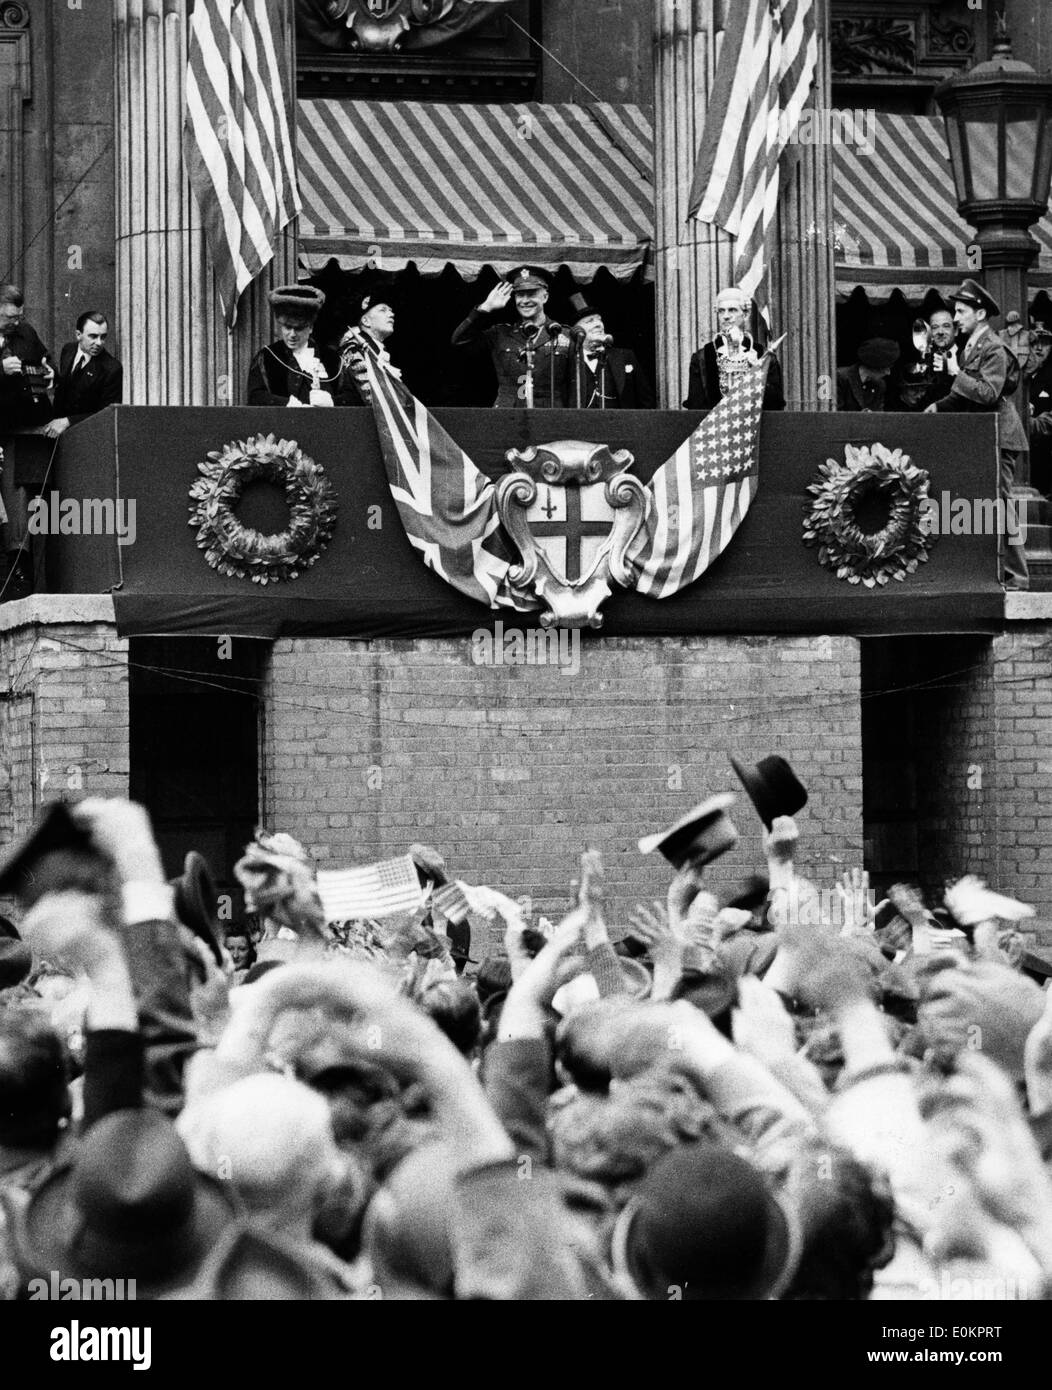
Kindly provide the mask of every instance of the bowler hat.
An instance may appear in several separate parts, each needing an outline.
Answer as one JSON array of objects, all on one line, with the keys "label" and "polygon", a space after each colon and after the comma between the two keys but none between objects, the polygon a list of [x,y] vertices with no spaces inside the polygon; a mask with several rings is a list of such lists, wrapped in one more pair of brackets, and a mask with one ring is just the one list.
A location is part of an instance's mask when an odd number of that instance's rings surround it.
[{"label": "bowler hat", "polygon": [[224,1185],[196,1171],[173,1125],[155,1110],[117,1110],[96,1123],[85,1135],[71,1160],[57,1167],[36,1190],[16,1224],[15,1241],[17,1263],[26,1277],[45,1276],[56,1270],[62,1277],[135,1279],[138,1297],[156,1296],[189,1280],[236,1212]]},{"label": "bowler hat", "polygon": [[305,1247],[262,1227],[239,1223],[229,1227],[205,1260],[193,1284],[180,1294],[181,1298],[196,1301],[307,1301],[333,1299],[339,1292],[332,1271],[313,1258]]},{"label": "bowler hat", "polygon": [[312,320],[317,316],[326,301],[325,293],[313,286],[307,285],[288,285],[275,288],[268,295],[270,305],[275,315],[293,315]]},{"label": "bowler hat", "polygon": [[776,1199],[767,1178],[750,1162],[720,1145],[706,1142],[679,1145],[656,1160],[623,1212],[614,1233],[613,1252],[615,1267],[629,1274],[637,1288],[649,1299],[667,1299],[672,1286],[679,1289],[684,1300],[767,1300],[785,1289],[795,1271],[799,1246],[795,1225]]},{"label": "bowler hat", "polygon": [[174,891],[174,906],[177,919],[203,941],[218,964],[222,965],[222,953],[219,945],[218,896],[216,886],[206,860],[197,850],[191,850],[186,854],[182,875],[169,881]]},{"label": "bowler hat", "polygon": [[761,759],[755,766],[745,766],[732,756],[730,761],[763,823],[769,831],[775,817],[794,815],[807,804],[807,791],[796,777],[787,761],[777,754]]},{"label": "bowler hat", "polygon": [[47,854],[63,850],[81,851],[85,854],[96,855],[89,830],[77,823],[65,802],[53,801],[42,807],[35,824],[21,842],[9,850],[0,863],[0,893],[18,896],[33,882],[32,872],[33,864]]},{"label": "bowler hat", "polygon": [[988,318],[994,318],[1000,315],[1000,309],[998,304],[986,290],[973,279],[965,279],[959,289],[951,295],[951,299],[954,303],[961,301],[969,304],[975,308],[982,308],[986,310]]},{"label": "bowler hat", "polygon": [[873,370],[883,370],[891,367],[900,359],[901,351],[897,343],[888,338],[873,338],[865,341],[858,348],[857,357],[860,364]]},{"label": "bowler hat", "polygon": [[641,853],[650,853],[656,849],[678,870],[689,862],[700,868],[735,846],[738,840],[738,831],[725,813],[736,799],[732,793],[720,793],[699,804],[667,829],[639,839],[638,846]]},{"label": "bowler hat", "polygon": [[522,266],[516,268],[508,277],[514,292],[536,289],[542,289],[546,290],[550,288],[549,281],[545,273],[538,268],[529,266]]}]

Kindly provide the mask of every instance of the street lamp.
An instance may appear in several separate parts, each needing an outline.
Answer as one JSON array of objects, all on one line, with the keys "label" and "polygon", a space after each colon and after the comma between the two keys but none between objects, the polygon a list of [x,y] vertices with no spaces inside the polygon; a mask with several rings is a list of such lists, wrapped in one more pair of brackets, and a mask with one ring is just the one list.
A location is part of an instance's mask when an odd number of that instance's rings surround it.
[{"label": "street lamp", "polygon": [[998,18],[993,58],[940,85],[934,94],[944,116],[960,214],[975,228],[985,285],[1005,314],[1016,309],[1024,326],[1028,323],[1027,272],[1040,250],[1029,229],[1047,212],[1052,181],[1052,78],[1038,74],[1027,64],[1013,58],[1003,12]]}]

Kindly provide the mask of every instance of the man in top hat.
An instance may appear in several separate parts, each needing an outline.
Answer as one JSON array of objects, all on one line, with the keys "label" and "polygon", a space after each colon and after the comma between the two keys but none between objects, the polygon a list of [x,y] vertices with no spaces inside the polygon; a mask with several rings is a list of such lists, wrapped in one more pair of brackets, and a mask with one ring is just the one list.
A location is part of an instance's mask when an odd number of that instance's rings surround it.
[{"label": "man in top hat", "polygon": [[[549,282],[542,271],[524,265],[516,269],[508,280],[502,280],[456,329],[451,341],[454,348],[484,344],[489,351],[499,385],[496,408],[535,407],[540,408],[563,407],[568,404],[572,339],[547,317],[545,310],[549,295]],[[505,309],[513,299],[516,323],[488,323],[489,317]]]},{"label": "man in top hat", "polygon": [[375,366],[383,368],[390,374],[400,378],[402,373],[393,363],[385,345],[395,331],[395,297],[392,285],[376,283],[361,293],[356,305],[355,322],[348,327],[340,339],[340,352],[348,385],[358,395],[358,404],[369,405],[371,397],[366,370],[366,358]]},{"label": "man in top hat", "polygon": [[856,363],[837,369],[837,411],[880,412],[887,408],[888,382],[892,368],[899,359],[900,349],[892,339],[874,338],[862,343],[858,350]]},{"label": "man in top hat", "polygon": [[[683,408],[695,410],[710,410],[731,390],[744,372],[759,363],[763,355],[747,328],[753,300],[738,287],[729,287],[718,294],[716,301],[717,335],[691,356],[689,371],[688,395]],[[765,386],[763,410],[785,410],[781,367],[773,355]]]},{"label": "man in top hat", "polygon": [[[1018,362],[988,323],[1000,314],[1000,308],[983,287],[967,278],[953,297],[955,323],[964,342],[959,351],[959,370],[948,393],[927,407],[926,414],[968,411],[997,412],[999,417],[1000,477],[1002,499],[1008,505],[1017,464],[1028,448],[1027,437],[1014,405],[1009,398],[1018,382]],[[1002,541],[1002,562],[1005,588],[1024,589],[1029,587],[1028,568],[1023,544],[1018,540],[1009,542],[1006,536]]]},{"label": "man in top hat", "polygon": [[570,297],[573,320],[572,336],[578,341],[571,371],[571,405],[587,409],[652,409],[655,403],[653,392],[645,373],[631,350],[614,347],[601,315],[579,292]]},{"label": "man in top hat", "polygon": [[325,295],[311,285],[291,285],[270,291],[269,299],[281,337],[257,352],[250,366],[247,389],[248,404],[252,406],[327,407],[358,404],[357,393],[348,390],[339,354],[316,343],[312,332],[316,318],[325,302]]}]

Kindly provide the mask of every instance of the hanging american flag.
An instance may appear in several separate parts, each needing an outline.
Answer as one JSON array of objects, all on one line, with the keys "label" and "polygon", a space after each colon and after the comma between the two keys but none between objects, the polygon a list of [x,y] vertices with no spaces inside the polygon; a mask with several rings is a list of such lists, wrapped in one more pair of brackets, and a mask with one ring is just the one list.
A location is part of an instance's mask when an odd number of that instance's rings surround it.
[{"label": "hanging american flag", "polygon": [[749,508],[758,486],[759,431],[769,356],[754,369],[742,373],[733,391],[722,399],[701,424],[653,476],[649,485],[651,497],[644,530],[627,558],[637,592],[659,599],[668,597],[696,580],[726,548]]},{"label": "hanging american flag", "polygon": [[228,327],[234,326],[239,296],[273,257],[277,234],[301,210],[288,117],[288,95],[284,61],[275,42],[274,0],[196,0],[191,21],[185,89],[186,110],[183,134],[183,158],[200,211]]},{"label": "hanging american flag", "polygon": [[519,562],[501,527],[494,485],[473,463],[423,405],[366,354],[364,361],[380,443],[391,491],[409,541],[421,552],[424,562],[449,584],[489,607],[511,607],[527,612],[539,606],[515,595],[508,582],[508,571]]},{"label": "hanging american flag", "polygon": [[778,202],[780,158],[796,127],[812,86],[817,62],[816,0],[737,0],[727,7],[727,27],[724,31],[687,213],[737,238],[734,281],[762,307],[766,299],[764,276],[765,251]]}]

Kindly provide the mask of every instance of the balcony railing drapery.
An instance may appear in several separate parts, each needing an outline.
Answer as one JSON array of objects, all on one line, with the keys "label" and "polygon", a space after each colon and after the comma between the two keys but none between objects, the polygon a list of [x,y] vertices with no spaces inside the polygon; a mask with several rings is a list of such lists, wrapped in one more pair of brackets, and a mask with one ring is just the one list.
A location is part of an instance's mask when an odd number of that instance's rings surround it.
[{"label": "balcony railing drapery", "polygon": [[[398,520],[371,410],[204,409],[113,407],[70,430],[62,441],[54,487],[62,498],[93,499],[92,516],[107,497],[136,503],[134,544],[80,528],[49,536],[49,574],[61,592],[112,591],[121,633],[208,633],[268,637],[302,635],[361,639],[466,636],[494,624],[494,610],[467,597],[426,567]],[[757,496],[727,547],[698,580],[663,600],[620,589],[603,604],[604,636],[669,636],[695,633],[984,632],[1001,630],[1005,601],[996,577],[997,538],[988,522],[997,493],[995,417],[768,413],[762,418]],[[203,464],[259,435],[286,442],[323,471],[335,494],[335,519],[316,561],[297,575],[265,585],[212,568],[198,542],[199,511],[190,496]],[[870,441],[901,449],[926,473],[941,528],[928,560],[902,581],[867,589],[833,575],[803,538],[808,491],[828,459],[844,460],[845,446]],[[505,451],[560,439],[587,440],[632,452],[634,476],[645,486],[699,424],[695,412],[441,409],[433,416],[481,471],[494,480],[509,472]],[[253,512],[260,498],[237,507],[243,524],[271,532],[289,523],[278,494],[278,514]],[[508,620],[523,628],[537,624],[537,614],[511,613]],[[48,516],[61,517],[63,510],[48,488]]]}]

